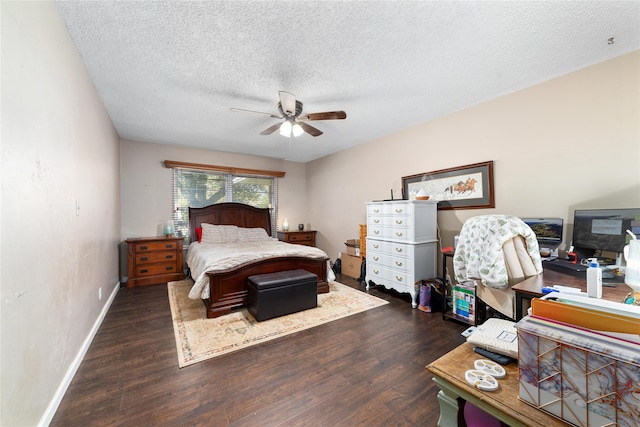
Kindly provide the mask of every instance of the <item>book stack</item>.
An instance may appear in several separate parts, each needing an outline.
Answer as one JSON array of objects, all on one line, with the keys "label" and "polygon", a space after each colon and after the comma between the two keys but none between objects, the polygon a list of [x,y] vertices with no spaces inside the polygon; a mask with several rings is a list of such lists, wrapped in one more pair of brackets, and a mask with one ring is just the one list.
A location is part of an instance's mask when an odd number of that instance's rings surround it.
[{"label": "book stack", "polygon": [[532,312],[515,325],[518,332],[519,399],[575,425],[583,426],[640,425],[640,404],[638,398],[640,379],[640,307],[636,307],[573,294],[566,294],[554,292],[543,299],[532,299]]}]

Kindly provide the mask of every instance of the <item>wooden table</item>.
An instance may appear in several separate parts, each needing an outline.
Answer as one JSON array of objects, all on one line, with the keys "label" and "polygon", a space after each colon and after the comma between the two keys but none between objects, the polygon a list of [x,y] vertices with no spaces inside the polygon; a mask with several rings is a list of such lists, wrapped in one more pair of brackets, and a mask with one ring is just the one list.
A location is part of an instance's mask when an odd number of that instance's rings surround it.
[{"label": "wooden table", "polygon": [[310,246],[315,247],[316,243],[316,230],[305,230],[303,231],[277,231],[277,236],[278,240],[289,243]]},{"label": "wooden table", "polygon": [[[520,320],[525,314],[530,305],[530,299],[543,296],[542,288],[557,285],[579,288],[586,293],[586,278],[574,276],[556,271],[547,269],[540,274],[529,278],[517,284],[512,287],[515,293],[516,313],[516,320]],[[603,286],[603,299],[618,302],[622,302],[624,297],[632,290],[622,282],[617,282],[603,278],[603,283],[608,284],[607,286]]]},{"label": "wooden table", "polygon": [[468,383],[465,378],[465,372],[474,368],[474,361],[483,357],[475,353],[471,344],[465,343],[428,365],[426,369],[434,375],[433,379],[440,389],[438,396],[440,407],[440,415],[438,426],[443,427],[458,426],[458,420],[464,406],[464,401],[468,401],[511,426],[531,426],[536,427],[567,426],[568,424],[529,405],[518,398],[519,390],[518,368],[516,362],[505,366],[507,373],[506,377],[498,380],[499,386],[498,390],[489,392],[479,390]]}]

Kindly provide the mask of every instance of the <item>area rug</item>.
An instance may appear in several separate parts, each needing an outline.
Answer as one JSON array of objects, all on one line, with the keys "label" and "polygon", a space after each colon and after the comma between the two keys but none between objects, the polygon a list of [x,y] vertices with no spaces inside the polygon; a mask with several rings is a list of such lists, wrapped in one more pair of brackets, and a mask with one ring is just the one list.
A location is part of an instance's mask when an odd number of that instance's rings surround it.
[{"label": "area rug", "polygon": [[193,300],[188,298],[189,291],[193,284],[191,279],[168,283],[168,292],[172,315],[176,342],[179,366],[183,367],[257,344],[281,337],[387,304],[386,301],[337,282],[330,283],[330,293],[318,294],[318,307],[278,318],[257,322],[246,308],[235,309],[229,314],[207,320],[205,307],[201,300]]}]

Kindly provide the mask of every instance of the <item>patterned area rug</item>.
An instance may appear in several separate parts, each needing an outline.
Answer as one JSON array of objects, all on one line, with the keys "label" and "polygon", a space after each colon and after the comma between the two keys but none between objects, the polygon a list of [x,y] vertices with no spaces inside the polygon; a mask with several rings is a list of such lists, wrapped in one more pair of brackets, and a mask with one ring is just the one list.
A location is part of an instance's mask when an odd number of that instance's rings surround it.
[{"label": "patterned area rug", "polygon": [[208,359],[329,322],[387,304],[389,302],[336,282],[330,283],[330,293],[318,294],[318,307],[289,315],[276,318],[261,322],[257,322],[246,308],[236,309],[229,314],[213,319],[207,319],[205,307],[201,300],[188,299],[188,293],[194,282],[190,279],[167,283],[180,368]]}]

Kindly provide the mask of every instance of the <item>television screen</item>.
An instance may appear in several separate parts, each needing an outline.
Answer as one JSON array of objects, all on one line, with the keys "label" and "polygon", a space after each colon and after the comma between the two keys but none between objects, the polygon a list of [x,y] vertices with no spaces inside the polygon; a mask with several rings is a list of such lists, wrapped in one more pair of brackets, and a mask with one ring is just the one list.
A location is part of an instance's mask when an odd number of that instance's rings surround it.
[{"label": "television screen", "polygon": [[574,210],[574,217],[573,244],[576,248],[615,252],[620,253],[631,238],[631,236],[625,230],[629,230],[640,237],[640,208],[635,208],[631,209],[602,209]]}]

